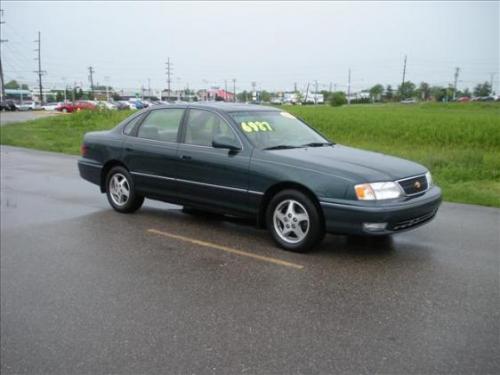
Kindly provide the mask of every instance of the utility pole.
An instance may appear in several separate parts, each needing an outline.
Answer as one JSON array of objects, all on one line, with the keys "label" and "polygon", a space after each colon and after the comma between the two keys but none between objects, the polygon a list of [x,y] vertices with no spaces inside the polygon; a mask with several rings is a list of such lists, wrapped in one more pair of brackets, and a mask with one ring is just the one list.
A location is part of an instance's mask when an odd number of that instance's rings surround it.
[{"label": "utility pole", "polygon": [[106,87],[106,99],[108,103],[110,101],[109,90],[109,81],[110,77],[109,76],[105,76],[104,79]]},{"label": "utility pole", "polygon": [[453,100],[457,100],[456,99],[457,86],[458,80],[460,69],[459,67],[456,67],[454,77],[454,85]]},{"label": "utility pole", "polygon": [[94,90],[93,75],[95,72],[94,68],[91,66],[88,67],[89,73],[89,78],[90,86],[92,95],[93,97]]},{"label": "utility pole", "polygon": [[66,78],[64,77],[62,77],[62,80],[64,84],[64,103],[68,102],[67,101],[67,89]]},{"label": "utility pole", "polygon": [[[1,54],[0,55],[0,101],[3,101],[5,97],[5,88],[4,83],[5,85],[2,65]],[[6,22],[2,20],[3,16],[3,9],[0,9],[0,26]],[[1,44],[6,42],[9,40],[4,39],[0,39],[0,53],[1,51]],[[0,34],[1,36],[1,31]],[[21,88],[22,90],[22,85]]]},{"label": "utility pole", "polygon": [[351,70],[349,67],[348,74],[348,89],[347,98],[348,104],[350,104],[351,98]]},{"label": "utility pole", "polygon": [[227,101],[227,92],[228,94],[227,87],[227,80],[224,80],[225,84],[224,100],[225,101]]},{"label": "utility pole", "polygon": [[233,102],[236,102],[236,79],[234,78],[232,79],[233,83]]},{"label": "utility pole", "polygon": [[332,90],[332,82],[330,82],[329,87],[329,91],[331,94]]},{"label": "utility pole", "polygon": [[490,73],[490,80],[491,94],[495,93],[494,92],[493,87],[494,81],[494,77],[496,73],[495,72],[491,72],[493,73]]},{"label": "utility pole", "polygon": [[22,91],[23,89],[23,85],[21,81],[19,81],[21,89],[20,87],[20,102],[22,106],[24,104],[23,99],[23,95]]},{"label": "utility pole", "polygon": [[40,104],[43,105],[43,93],[42,76],[45,72],[46,71],[42,71],[41,62],[41,34],[42,33],[38,32],[38,39],[34,41],[38,46],[39,47],[33,51],[37,52],[37,57],[34,59],[38,61],[38,70],[34,71],[37,75],[38,73],[39,86]]},{"label": "utility pole", "polygon": [[405,80],[406,68],[407,60],[407,56],[406,54],[404,60],[403,73],[401,89],[401,93],[402,97],[401,99],[405,99],[404,94],[404,86]]},{"label": "utility pole", "polygon": [[297,84],[298,83],[294,82],[294,91],[296,94],[297,90]]},{"label": "utility pole", "polygon": [[307,84],[306,93],[304,101],[304,104],[307,104],[308,95],[309,91],[309,81]]},{"label": "utility pole", "polygon": [[318,87],[318,82],[319,81],[315,80],[315,87],[314,102],[316,106],[317,103]]},{"label": "utility pole", "polygon": [[174,65],[170,62],[170,58],[168,56],[166,64],[167,86],[167,99],[168,101],[171,95],[171,79],[173,68],[172,70],[172,65]]},{"label": "utility pole", "polygon": [[146,79],[148,80],[148,96],[151,97],[151,91],[150,78]]}]

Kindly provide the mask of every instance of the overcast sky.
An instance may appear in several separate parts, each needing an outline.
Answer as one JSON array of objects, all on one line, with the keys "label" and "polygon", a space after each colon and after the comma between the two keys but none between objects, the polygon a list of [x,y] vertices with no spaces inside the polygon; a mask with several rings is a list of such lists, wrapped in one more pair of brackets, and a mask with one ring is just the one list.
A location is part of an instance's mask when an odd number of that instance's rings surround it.
[{"label": "overcast sky", "polygon": [[348,69],[352,68],[352,85],[355,90],[367,88],[377,83],[397,85],[401,82],[404,54],[408,56],[407,79],[417,83],[425,80],[432,84],[447,85],[452,82],[455,67],[461,67],[459,88],[472,87],[479,82],[490,81],[490,73],[495,73],[495,87],[498,92],[499,66],[499,2],[356,2],[352,3],[334,2],[184,2],[36,2],[2,1],[4,11],[1,37],[9,41],[2,44],[2,61],[6,78],[34,82],[36,65],[34,48],[38,30],[42,33],[42,68],[48,72],[44,78],[48,87],[63,87],[63,82],[88,84],[88,66],[95,67],[95,80],[102,84],[106,80],[114,87],[132,89],[148,86],[148,77],[152,88],[166,87],[165,64],[168,56],[173,63],[173,88],[203,88],[216,85],[223,87],[225,79],[232,90],[232,79],[236,77],[238,90],[249,89],[252,81],[257,81],[257,87],[270,90],[292,90],[295,81],[300,88],[317,79],[320,89],[328,88],[330,81],[337,89],[346,90]]}]

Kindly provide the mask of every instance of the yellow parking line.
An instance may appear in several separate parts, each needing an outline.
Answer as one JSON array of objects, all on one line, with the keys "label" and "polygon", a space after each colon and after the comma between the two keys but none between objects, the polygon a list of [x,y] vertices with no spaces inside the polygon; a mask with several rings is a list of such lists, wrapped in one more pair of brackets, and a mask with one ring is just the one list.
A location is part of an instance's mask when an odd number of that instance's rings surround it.
[{"label": "yellow parking line", "polygon": [[293,263],[282,260],[276,258],[268,257],[251,253],[212,243],[191,238],[166,232],[161,231],[154,229],[148,229],[147,232],[171,238],[182,241],[187,242],[201,246],[219,250],[238,255],[244,256],[263,261],[279,265],[293,268],[298,269],[303,269],[303,266],[298,264]]}]

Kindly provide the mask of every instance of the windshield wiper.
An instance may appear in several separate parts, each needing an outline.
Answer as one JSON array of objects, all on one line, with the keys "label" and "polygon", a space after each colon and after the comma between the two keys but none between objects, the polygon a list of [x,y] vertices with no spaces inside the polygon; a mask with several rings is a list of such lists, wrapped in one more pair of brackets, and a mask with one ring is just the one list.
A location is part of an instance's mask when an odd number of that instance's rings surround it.
[{"label": "windshield wiper", "polygon": [[274,146],[263,148],[263,150],[273,150],[288,149],[297,148],[300,146],[286,145],[277,145],[275,146]]},{"label": "windshield wiper", "polygon": [[317,147],[330,146],[334,144],[330,142],[312,142],[310,143],[304,144],[299,147]]}]

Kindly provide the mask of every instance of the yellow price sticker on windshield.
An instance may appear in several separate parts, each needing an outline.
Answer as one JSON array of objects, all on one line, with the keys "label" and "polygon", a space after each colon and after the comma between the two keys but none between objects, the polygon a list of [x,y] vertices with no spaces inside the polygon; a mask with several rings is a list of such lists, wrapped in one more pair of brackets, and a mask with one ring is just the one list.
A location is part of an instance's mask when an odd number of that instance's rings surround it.
[{"label": "yellow price sticker on windshield", "polygon": [[255,132],[262,132],[273,131],[273,129],[269,123],[264,121],[263,122],[259,122],[255,121],[257,122],[242,122],[241,125],[242,130],[248,133]]}]

